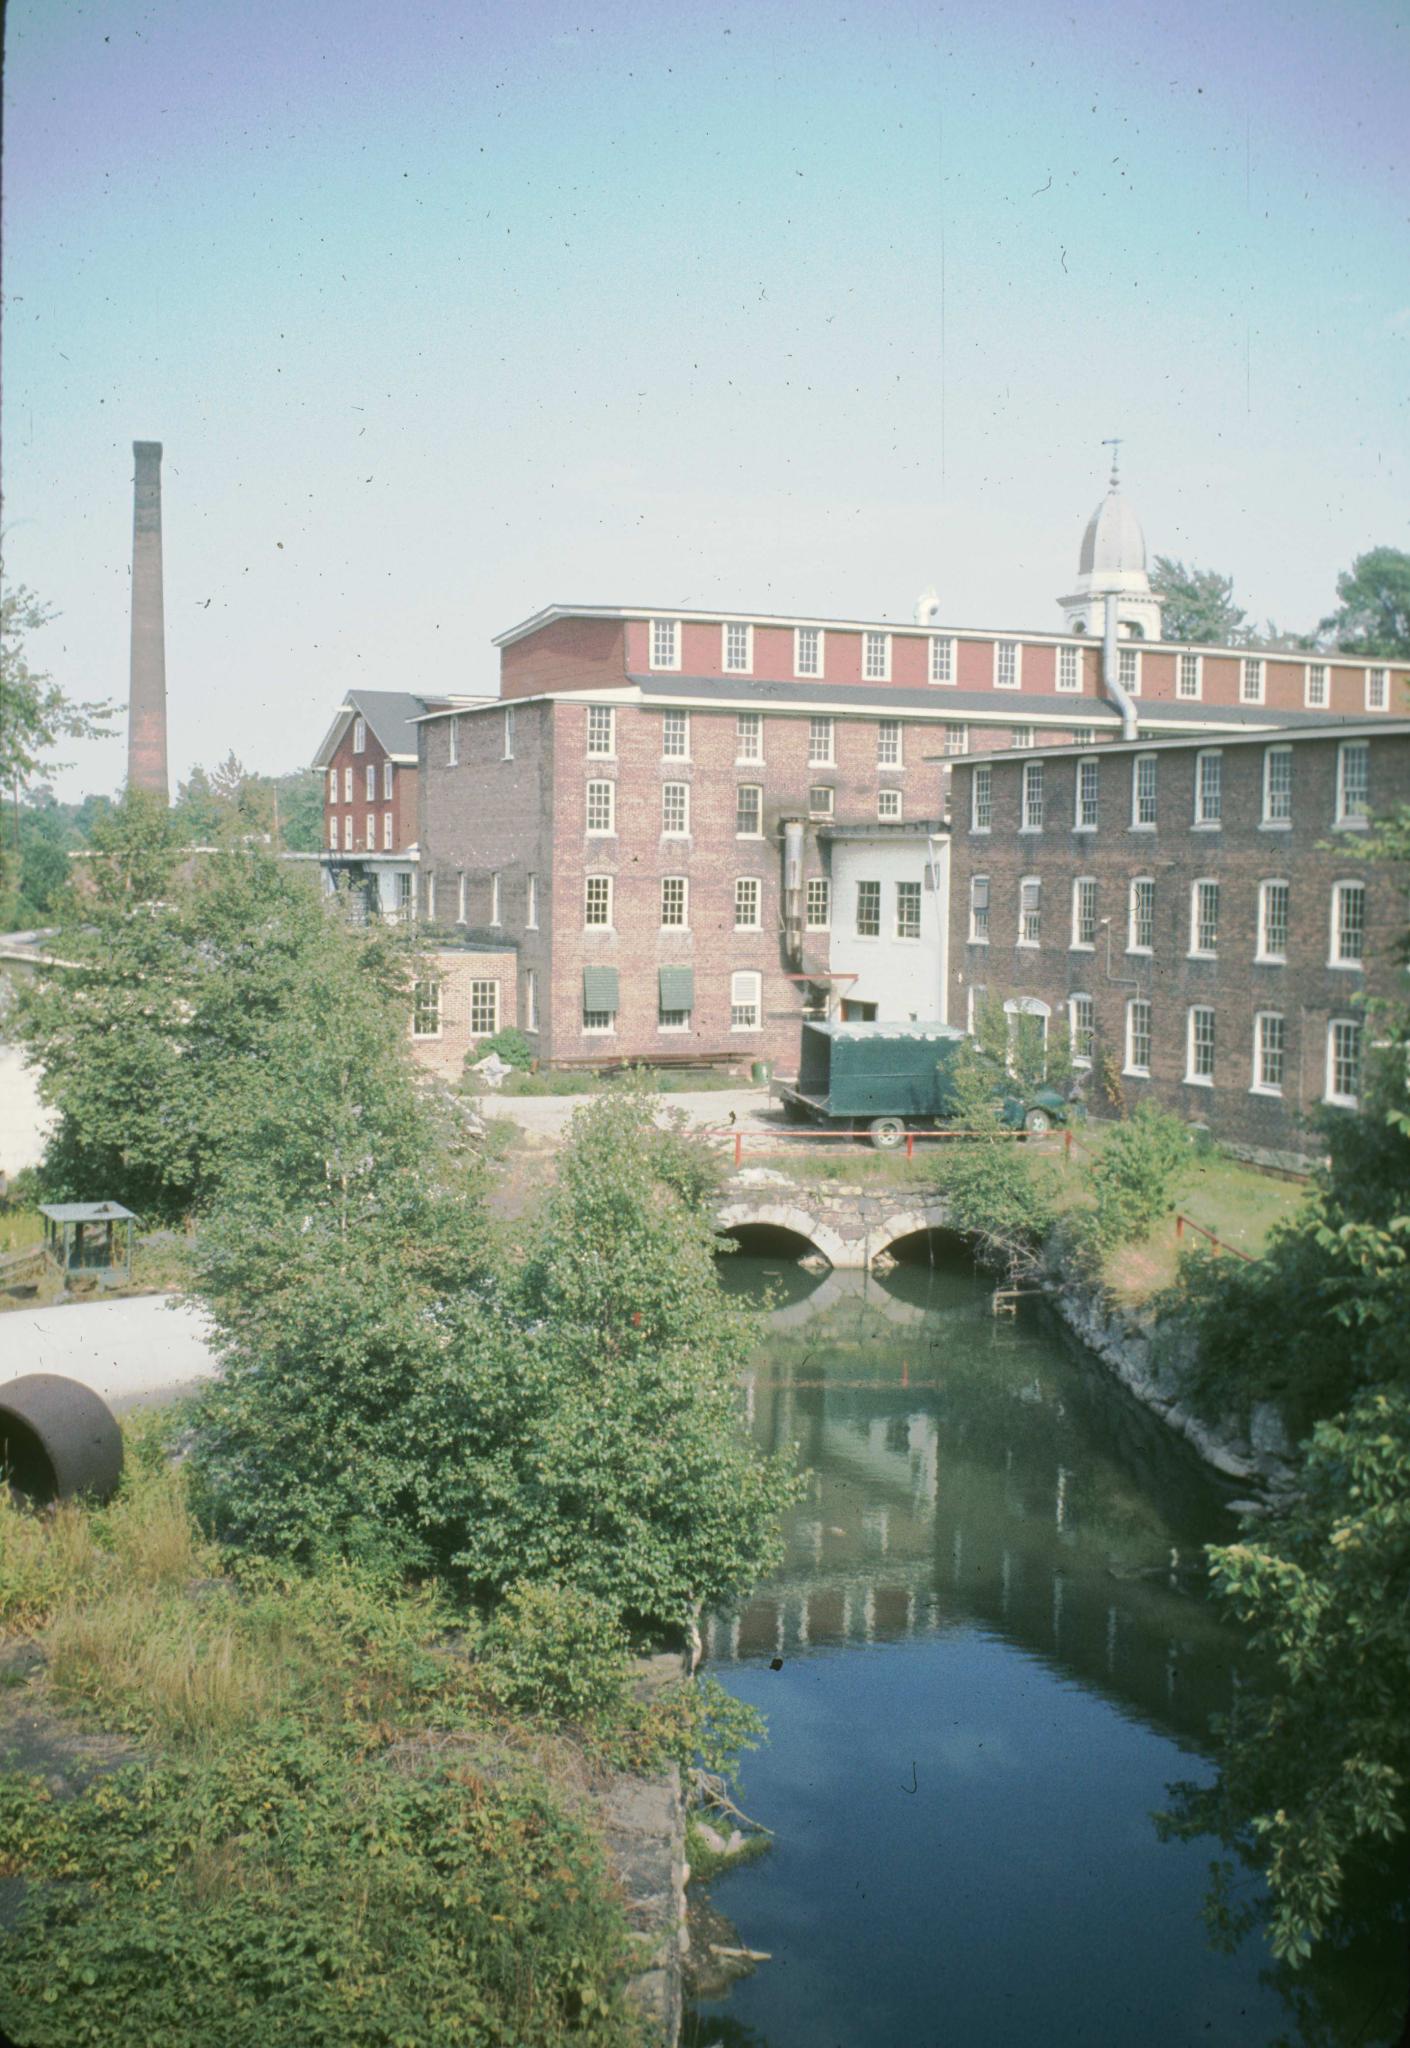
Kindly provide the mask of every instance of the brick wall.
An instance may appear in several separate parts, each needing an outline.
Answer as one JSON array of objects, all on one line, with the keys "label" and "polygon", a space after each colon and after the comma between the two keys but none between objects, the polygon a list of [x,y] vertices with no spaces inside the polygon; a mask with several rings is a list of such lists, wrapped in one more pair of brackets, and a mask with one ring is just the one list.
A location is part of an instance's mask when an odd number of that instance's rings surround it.
[{"label": "brick wall", "polygon": [[621,621],[575,618],[552,621],[537,632],[501,649],[501,695],[506,698],[525,696],[551,690],[577,690],[619,687],[625,682],[624,627]]},{"label": "brick wall", "polygon": [[[386,752],[369,726],[363,751],[354,752],[356,720],[352,719],[329,765],[337,774],[338,801],[331,800],[329,770],[323,770],[323,849],[331,848],[331,818],[338,817],[338,850],[347,851],[347,820],[353,823],[355,851],[367,851],[366,822],[369,813],[375,818],[376,851],[385,851],[384,820],[389,810],[392,817],[392,851],[402,851],[418,843],[417,774],[412,764],[393,763],[393,790],[390,804],[384,797]],[[366,768],[375,767],[377,797],[370,803],[366,797]],[[352,772],[352,801],[345,796],[347,770]]]},{"label": "brick wall", "polygon": [[412,1056],[418,1065],[454,1083],[463,1072],[466,1055],[476,1044],[493,1033],[482,1028],[488,986],[493,983],[495,1030],[510,1028],[518,1023],[516,958],[512,949],[490,950],[456,947],[436,948],[430,956],[431,973],[439,985],[439,1002],[436,1008],[437,1029],[433,1035],[418,1035],[415,1024],[428,1013],[425,1005],[414,1005],[409,1027]]}]

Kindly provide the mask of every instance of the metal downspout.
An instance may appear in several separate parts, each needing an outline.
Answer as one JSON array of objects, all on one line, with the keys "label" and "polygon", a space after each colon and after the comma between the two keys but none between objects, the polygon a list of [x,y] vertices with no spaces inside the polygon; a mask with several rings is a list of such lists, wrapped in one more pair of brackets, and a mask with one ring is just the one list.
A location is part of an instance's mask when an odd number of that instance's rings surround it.
[{"label": "metal downspout", "polygon": [[1132,741],[1138,737],[1138,715],[1134,702],[1119,681],[1117,646],[1117,593],[1108,591],[1104,600],[1103,681],[1107,695],[1117,706],[1122,716],[1124,741]]}]

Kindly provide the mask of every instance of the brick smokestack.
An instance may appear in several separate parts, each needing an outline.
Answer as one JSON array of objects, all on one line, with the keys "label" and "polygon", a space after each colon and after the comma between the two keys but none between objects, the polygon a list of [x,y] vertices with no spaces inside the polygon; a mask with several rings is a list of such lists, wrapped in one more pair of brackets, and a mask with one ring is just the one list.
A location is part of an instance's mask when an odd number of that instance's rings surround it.
[{"label": "brick smokestack", "polygon": [[135,463],[129,721],[128,786],[147,791],[168,802],[168,790],[160,465],[162,444],[139,441],[132,444]]}]

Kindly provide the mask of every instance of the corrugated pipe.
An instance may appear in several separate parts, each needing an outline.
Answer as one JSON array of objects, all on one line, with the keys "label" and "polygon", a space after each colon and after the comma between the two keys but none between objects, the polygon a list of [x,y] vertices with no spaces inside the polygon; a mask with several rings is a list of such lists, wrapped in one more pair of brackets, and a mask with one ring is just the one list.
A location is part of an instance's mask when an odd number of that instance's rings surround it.
[{"label": "corrugated pipe", "polygon": [[1103,678],[1107,694],[1116,704],[1122,716],[1124,740],[1130,741],[1138,738],[1138,714],[1133,700],[1120,683],[1118,674],[1117,631],[1117,593],[1108,592],[1104,601]]}]

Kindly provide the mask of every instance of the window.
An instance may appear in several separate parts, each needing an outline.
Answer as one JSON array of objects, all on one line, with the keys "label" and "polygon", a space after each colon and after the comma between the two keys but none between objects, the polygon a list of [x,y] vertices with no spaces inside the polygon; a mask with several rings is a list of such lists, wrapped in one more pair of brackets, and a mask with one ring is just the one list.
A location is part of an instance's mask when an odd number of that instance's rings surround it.
[{"label": "window", "polygon": [[515,756],[515,711],[512,706],[506,707],[503,716],[502,755],[503,760],[513,760]]},{"label": "window", "polygon": [[1196,825],[1219,826],[1222,820],[1222,755],[1218,750],[1201,751],[1196,758],[1194,821]]},{"label": "window", "polygon": [[900,790],[884,789],[878,793],[878,818],[882,821],[898,822],[902,817],[902,798]]},{"label": "window", "polygon": [[966,1018],[966,1031],[972,1037],[975,1033],[977,1019],[981,1018],[987,1005],[988,991],[985,985],[971,983],[967,993]]},{"label": "window", "polygon": [[760,1026],[761,998],[761,975],[757,972],[734,972],[731,977],[731,1030],[757,1030]]},{"label": "window", "polygon": [[824,877],[809,878],[806,886],[805,917],[807,930],[826,931],[830,925],[830,880]]},{"label": "window", "polygon": [[490,912],[489,921],[492,926],[498,926],[502,923],[501,910],[501,878],[499,872],[492,872],[490,878]]},{"label": "window", "polygon": [[1261,658],[1246,657],[1241,660],[1240,681],[1240,702],[1247,704],[1263,704],[1265,691],[1264,678],[1264,663]]},{"label": "window", "polygon": [[752,666],[752,627],[746,622],[729,622],[724,626],[723,635],[722,665],[725,673],[748,673]]},{"label": "window", "polygon": [[885,681],[890,679],[890,635],[884,632],[866,632],[863,637],[863,679]]},{"label": "window", "polygon": [[1282,962],[1286,959],[1289,927],[1290,885],[1286,880],[1268,880],[1260,883],[1258,905],[1257,960],[1264,962]]},{"label": "window", "polygon": [[1124,1071],[1134,1075],[1149,1075],[1151,1056],[1151,1005],[1148,1000],[1137,998],[1128,1001],[1126,1009],[1126,1053]]},{"label": "window", "polygon": [[1132,785],[1132,813],[1131,822],[1133,829],[1153,829],[1157,821],[1157,800],[1158,756],[1148,754],[1136,756],[1133,762]]},{"label": "window", "polygon": [[1081,746],[1090,746],[1096,743],[1096,735],[1095,728],[1089,726],[1074,728],[1072,738],[1073,744]]},{"label": "window", "polygon": [[344,787],[343,802],[350,803],[353,799],[353,771],[351,766],[345,766],[344,773]]},{"label": "window", "polygon": [[1089,1068],[1092,1063],[1095,1032],[1094,1003],[1090,994],[1074,994],[1069,997],[1069,1022],[1071,1058],[1075,1066]]},{"label": "window", "polygon": [[813,627],[795,628],[795,673],[801,677],[821,677],[823,673],[823,635],[820,629]]},{"label": "window", "polygon": [[389,851],[393,850],[393,813],[389,810],[383,813],[383,850]]},{"label": "window", "polygon": [[1059,692],[1079,692],[1081,688],[1080,653],[1075,646],[1060,646],[1057,653],[1056,686]]},{"label": "window", "polygon": [[995,643],[993,680],[995,688],[1014,689],[1020,688],[1020,644],[1012,640],[1000,640]]},{"label": "window", "polygon": [[335,804],[338,800],[338,773],[336,767],[330,767],[328,772],[329,776],[328,801]]},{"label": "window", "polygon": [[587,755],[597,758],[612,758],[615,753],[615,709],[610,706],[594,706],[588,708]]},{"label": "window", "polygon": [[345,815],[344,822],[344,846],[346,851],[351,852],[355,849],[355,822],[354,815],[350,812]]},{"label": "window", "polygon": [[538,879],[536,873],[528,873],[526,885],[526,929],[532,930],[538,928]]},{"label": "window", "polygon": [[654,669],[677,669],[679,665],[679,633],[678,622],[673,620],[652,620],[650,630],[650,666]]},{"label": "window", "polygon": [[1336,823],[1340,825],[1357,825],[1366,823],[1369,813],[1369,743],[1364,741],[1342,743],[1338,749]]},{"label": "window", "polygon": [[956,681],[955,642],[951,637],[937,636],[930,640],[929,680],[932,685],[951,685]]},{"label": "window", "polygon": [[1038,831],[1042,829],[1044,805],[1043,784],[1043,762],[1023,763],[1022,775],[1021,829],[1025,831]]},{"label": "window", "polygon": [[1218,880],[1202,879],[1193,883],[1191,893],[1191,919],[1189,952],[1193,955],[1213,957],[1217,951],[1220,887]]},{"label": "window", "polygon": [[582,1031],[584,1035],[612,1034],[615,1030],[615,1010],[589,1009],[585,1007],[582,1014]]},{"label": "window", "polygon": [[762,837],[762,788],[755,785],[740,785],[737,789],[736,824],[736,836]]},{"label": "window", "polygon": [[1360,1068],[1361,1028],[1359,1021],[1347,1019],[1333,1019],[1328,1024],[1325,1098],[1329,1103],[1355,1108],[1358,1100]]},{"label": "window", "polygon": [[1260,1012],[1255,1016],[1252,1091],[1281,1096],[1286,1056],[1286,1032],[1285,1019],[1280,1013]]},{"label": "window", "polygon": [[689,759],[689,715],[686,711],[668,710],[663,715],[662,746],[663,757],[673,759]]},{"label": "window", "polygon": [[416,1038],[439,1038],[441,1031],[441,985],[438,979],[420,979],[413,985],[412,1035]]},{"label": "window", "polygon": [[448,740],[447,765],[452,767],[459,764],[459,737],[460,719],[458,715],[452,715],[448,722]]},{"label": "window", "polygon": [[329,823],[329,845],[331,850],[339,850],[339,815],[335,813],[330,816]]},{"label": "window", "polygon": [[525,1030],[536,1034],[539,1028],[538,1005],[537,974],[535,969],[525,969]]},{"label": "window", "polygon": [[1364,962],[1366,911],[1366,885],[1359,880],[1336,883],[1332,893],[1331,944],[1330,965],[1360,968]]},{"label": "window", "polygon": [[1094,759],[1078,760],[1076,772],[1074,828],[1080,830],[1096,830],[1098,822],[1099,763]]},{"label": "window", "polygon": [[990,932],[990,885],[988,876],[975,876],[971,878],[970,893],[970,942],[976,944],[988,944]]},{"label": "window", "polygon": [[1212,1085],[1214,1072],[1215,1012],[1211,1006],[1191,1006],[1188,1013],[1186,1082],[1202,1085]]},{"label": "window", "polygon": [[591,927],[610,928],[612,924],[613,892],[613,877],[604,875],[591,875],[585,878],[585,925]]},{"label": "window", "polygon": [[370,803],[376,801],[377,793],[377,771],[375,763],[368,763],[365,769],[365,801]]},{"label": "window", "polygon": [[947,723],[944,728],[944,755],[951,758],[964,755],[968,751],[969,727],[962,723]]},{"label": "window", "polygon": [[396,876],[397,892],[397,910],[405,916],[415,916],[414,891],[414,876],[409,872],[401,872]]},{"label": "window", "polygon": [[808,765],[831,765],[834,760],[834,720],[827,716],[816,716],[809,719]]},{"label": "window", "polygon": [[662,834],[669,836],[685,836],[689,829],[689,784],[669,782],[662,785]]},{"label": "window", "polygon": [[734,890],[734,926],[736,930],[756,930],[761,928],[760,905],[760,881],[755,876],[736,879]]},{"label": "window", "polygon": [[1202,693],[1202,657],[1196,653],[1182,652],[1177,659],[1176,695],[1179,699],[1198,700]]},{"label": "window", "polygon": [[754,763],[763,761],[762,728],[762,715],[755,712],[745,712],[737,715],[736,728],[737,761],[741,763]]},{"label": "window", "polygon": [[1097,881],[1090,877],[1078,877],[1073,883],[1072,906],[1072,930],[1071,945],[1073,949],[1089,950],[1095,947],[1097,932]]},{"label": "window", "polygon": [[598,965],[584,967],[582,1001],[584,1033],[614,1033],[619,1001],[619,976],[616,968]]},{"label": "window", "polygon": [[1039,878],[1031,877],[1021,880],[1018,943],[1022,946],[1036,946],[1040,943],[1041,927],[1041,882]]},{"label": "window", "polygon": [[1011,746],[1015,749],[1027,749],[1032,748],[1035,742],[1034,728],[1030,725],[1022,725],[1011,728]]},{"label": "window", "polygon": [[688,879],[681,876],[666,876],[662,878],[661,889],[660,923],[663,928],[686,929],[688,924]]},{"label": "window", "polygon": [[499,1030],[499,983],[491,979],[472,979],[470,989],[470,1032],[473,1037],[492,1036]]},{"label": "window", "polygon": [[878,725],[877,748],[877,765],[883,768],[899,768],[903,765],[902,752],[902,728],[900,719],[881,719]]},{"label": "window", "polygon": [[467,924],[467,880],[464,870],[459,870],[457,876],[457,905],[456,922],[461,925]]},{"label": "window", "polygon": [[1141,695],[1140,651],[1130,646],[1118,648],[1118,683],[1128,694],[1134,697]]},{"label": "window", "polygon": [[1266,825],[1288,825],[1292,818],[1292,750],[1289,745],[1267,747],[1264,752],[1262,794],[1262,823]]},{"label": "window", "polygon": [[1365,707],[1368,712],[1383,712],[1388,708],[1389,696],[1389,670],[1383,667],[1367,669],[1365,676]]},{"label": "window", "polygon": [[1147,953],[1152,952],[1154,931],[1155,886],[1154,878],[1135,878],[1130,882],[1128,913],[1128,952]]},{"label": "window", "polygon": [[856,930],[858,936],[880,937],[881,885],[879,881],[858,881],[857,888]]},{"label": "window", "polygon": [[377,815],[370,811],[365,814],[365,842],[366,850],[371,851],[376,850]]},{"label": "window", "polygon": [[615,832],[615,783],[604,780],[588,781],[586,792],[586,830],[590,835],[609,835]]},{"label": "window", "polygon": [[1326,709],[1329,702],[1329,668],[1327,664],[1309,663],[1305,670],[1305,707],[1311,709]]},{"label": "window", "polygon": [[391,802],[394,792],[394,764],[388,760],[383,762],[383,799]]},{"label": "window", "polygon": [[694,981],[693,968],[676,966],[658,969],[658,1030],[664,1032],[682,1032],[690,1029],[694,998]]},{"label": "window", "polygon": [[365,719],[359,716],[354,720],[353,749],[354,753],[360,753],[366,750],[366,724]]},{"label": "window", "polygon": [[991,829],[992,813],[992,768],[987,763],[975,767],[972,780],[971,830],[977,832],[987,832]]},{"label": "window", "polygon": [[918,881],[898,881],[896,885],[896,916],[895,935],[898,940],[920,939],[921,934],[921,912],[922,884]]},{"label": "window", "polygon": [[830,786],[817,785],[810,788],[809,795],[809,816],[825,818],[832,816],[834,807],[834,789]]}]

